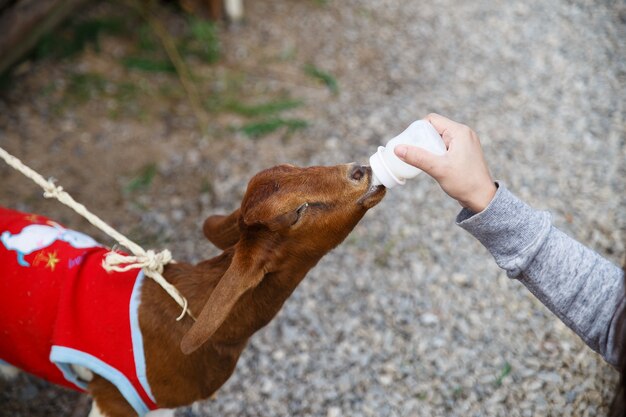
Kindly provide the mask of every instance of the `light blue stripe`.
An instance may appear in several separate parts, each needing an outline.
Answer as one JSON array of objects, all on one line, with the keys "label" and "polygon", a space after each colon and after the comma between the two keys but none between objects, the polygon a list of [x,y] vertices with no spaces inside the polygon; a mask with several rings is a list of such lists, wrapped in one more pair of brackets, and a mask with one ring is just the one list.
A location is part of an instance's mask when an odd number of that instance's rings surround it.
[{"label": "light blue stripe", "polygon": [[151,391],[149,383],[147,378],[145,356],[142,334],[139,324],[138,310],[141,300],[141,288],[145,277],[143,271],[140,271],[135,282],[131,297],[129,312],[130,316],[131,336],[136,372],[139,382],[152,401],[156,404],[156,401]]},{"label": "light blue stripe", "polygon": [[150,411],[130,382],[121,372],[95,357],[87,353],[70,348],[61,346],[52,346],[50,355],[50,359],[61,371],[67,380],[73,383],[82,389],[86,389],[86,384],[79,381],[78,377],[71,368],[71,365],[83,366],[111,382],[120,392],[137,413],[141,417]]},{"label": "light blue stripe", "polygon": [[[52,354],[51,352],[50,359],[59,369],[62,373],[65,379],[75,385],[82,390],[87,390],[88,386],[86,382],[81,380],[72,368],[70,363],[61,363],[56,361],[52,359]],[[54,346],[52,349],[54,350]]]}]

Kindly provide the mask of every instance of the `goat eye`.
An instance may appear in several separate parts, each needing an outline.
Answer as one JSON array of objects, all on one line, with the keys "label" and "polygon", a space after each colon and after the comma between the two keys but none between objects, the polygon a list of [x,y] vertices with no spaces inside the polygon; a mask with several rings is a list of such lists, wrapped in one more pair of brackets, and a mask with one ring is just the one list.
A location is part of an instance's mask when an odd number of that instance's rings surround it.
[{"label": "goat eye", "polygon": [[296,215],[292,225],[297,223],[300,220],[301,216],[308,207],[310,205],[307,203],[305,203],[298,207],[296,211]]},{"label": "goat eye", "polygon": [[304,203],[297,209],[297,213],[298,217],[300,217],[304,211],[308,208],[309,204],[310,203]]}]

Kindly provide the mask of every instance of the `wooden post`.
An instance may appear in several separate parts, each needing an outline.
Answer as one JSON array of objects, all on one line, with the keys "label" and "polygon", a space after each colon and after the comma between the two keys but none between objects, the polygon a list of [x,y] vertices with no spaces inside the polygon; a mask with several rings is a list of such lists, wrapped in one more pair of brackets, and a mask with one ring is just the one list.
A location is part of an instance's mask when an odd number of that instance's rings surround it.
[{"label": "wooden post", "polygon": [[64,20],[68,15],[86,0],[19,0],[0,12],[0,74],[4,73],[8,68],[24,56],[35,46],[42,36]]}]

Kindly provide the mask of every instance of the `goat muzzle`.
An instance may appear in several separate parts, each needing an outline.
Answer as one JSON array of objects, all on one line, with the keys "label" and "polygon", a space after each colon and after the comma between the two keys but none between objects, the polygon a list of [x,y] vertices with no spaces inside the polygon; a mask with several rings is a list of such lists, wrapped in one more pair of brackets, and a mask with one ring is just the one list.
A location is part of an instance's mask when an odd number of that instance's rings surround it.
[{"label": "goat muzzle", "polygon": [[369,186],[363,196],[358,201],[358,203],[368,209],[372,208],[382,200],[386,192],[386,188],[381,185],[372,185],[373,172],[370,166],[354,165],[348,170],[350,179],[354,181],[368,181]]}]

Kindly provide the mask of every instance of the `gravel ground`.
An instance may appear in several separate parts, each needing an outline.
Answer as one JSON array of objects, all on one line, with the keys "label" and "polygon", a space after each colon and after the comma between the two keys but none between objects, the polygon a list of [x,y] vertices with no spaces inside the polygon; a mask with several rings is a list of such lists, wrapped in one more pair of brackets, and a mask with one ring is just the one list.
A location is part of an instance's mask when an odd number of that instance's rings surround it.
[{"label": "gravel ground", "polygon": [[[199,226],[206,215],[235,208],[250,177],[260,169],[285,162],[302,165],[366,162],[370,153],[417,118],[433,110],[468,124],[479,133],[492,173],[529,204],[552,212],[555,225],[618,264],[623,261],[626,220],[626,142],[624,90],[626,75],[626,6],[620,1],[436,1],[346,0],[325,2],[277,0],[247,2],[247,24],[233,30],[222,29],[223,62],[212,68],[214,92],[225,86],[223,74],[234,69],[245,73],[242,88],[252,97],[287,91],[307,104],[292,113],[309,121],[309,127],[293,134],[275,133],[255,141],[238,132],[207,140],[195,130],[191,111],[184,102],[168,106],[153,102],[147,117],[106,118],[107,102],[95,100],[62,113],[51,112],[51,99],[40,92],[53,79],[62,84],[70,69],[93,70],[107,65],[107,58],[120,52],[106,39],[100,54],[88,51],[71,62],[22,67],[11,90],[0,101],[0,143],[47,175],[53,175],[78,198],[123,231],[153,245],[170,247],[176,258],[196,261],[217,253],[200,238]],[[215,399],[179,411],[178,416],[605,416],[618,375],[530,295],[520,283],[508,279],[478,242],[453,224],[459,207],[424,175],[388,193],[384,201],[367,215],[347,240],[314,268],[274,321],[252,339],[234,374]],[[99,236],[54,202],[42,202],[35,187],[1,166],[0,203],[20,209],[38,211]],[[27,416],[56,415],[54,411],[35,411],[27,404],[50,403],[49,387],[24,377],[0,393],[0,415]],[[139,194],[124,193],[123,185],[149,161],[157,165],[153,185]],[[333,94],[300,71],[310,61],[338,80],[339,94]],[[217,127],[242,122],[228,115],[218,115],[213,121]],[[59,390],[58,411],[76,398]]]}]

